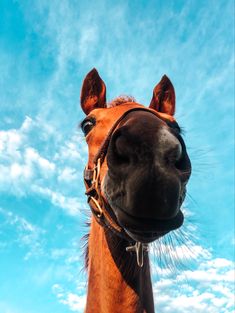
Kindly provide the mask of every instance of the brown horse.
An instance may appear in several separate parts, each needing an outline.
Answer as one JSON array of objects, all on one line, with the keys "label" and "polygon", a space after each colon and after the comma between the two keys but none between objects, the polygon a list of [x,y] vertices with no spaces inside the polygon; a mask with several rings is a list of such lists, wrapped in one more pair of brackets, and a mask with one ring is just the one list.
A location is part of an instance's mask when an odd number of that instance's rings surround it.
[{"label": "brown horse", "polygon": [[84,172],[84,178],[88,200],[92,213],[92,217],[86,257],[86,261],[88,272],[88,291],[86,308],[85,313],[154,313],[154,307],[147,244],[182,226],[184,217],[180,209],[186,193],[186,184],[191,174],[191,166],[184,142],[180,134],[180,129],[173,116],[175,111],[175,95],[173,85],[165,75],[154,89],[149,109],[135,102],[133,98],[125,97],[114,100],[107,108],[106,99],[106,87],[95,68],[85,78],[81,93],[81,106],[87,116],[81,124],[89,149],[89,160]]}]

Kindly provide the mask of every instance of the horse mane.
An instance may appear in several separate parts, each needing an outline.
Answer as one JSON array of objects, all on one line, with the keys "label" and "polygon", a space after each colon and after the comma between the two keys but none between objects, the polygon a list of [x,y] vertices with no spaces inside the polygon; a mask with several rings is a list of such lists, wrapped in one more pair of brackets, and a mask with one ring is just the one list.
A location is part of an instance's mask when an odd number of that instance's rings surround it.
[{"label": "horse mane", "polygon": [[124,103],[129,102],[136,102],[135,98],[131,96],[123,95],[121,95],[109,102],[108,103],[107,105],[109,108],[118,106]]}]

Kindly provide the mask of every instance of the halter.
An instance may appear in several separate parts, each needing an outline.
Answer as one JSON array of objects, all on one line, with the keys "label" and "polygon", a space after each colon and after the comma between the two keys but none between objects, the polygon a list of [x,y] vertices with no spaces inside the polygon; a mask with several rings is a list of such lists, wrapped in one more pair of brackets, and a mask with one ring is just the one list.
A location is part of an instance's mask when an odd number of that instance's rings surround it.
[{"label": "halter", "polygon": [[[106,202],[103,198],[101,194],[101,190],[100,173],[101,167],[105,159],[112,134],[120,122],[130,113],[134,111],[146,111],[151,113],[158,117],[159,117],[159,113],[148,109],[143,107],[136,108],[132,108],[128,110],[122,115],[118,118],[111,128],[97,153],[94,158],[93,162],[94,166],[91,170],[86,165],[84,172],[84,180],[86,188],[86,194],[88,198],[88,203],[95,218],[98,223],[102,226],[107,227],[113,231],[119,236],[130,241],[134,242],[127,234],[123,228],[119,224],[116,217],[111,208]],[[143,259],[144,251],[148,251],[148,245],[140,242],[136,242],[135,244],[127,247],[125,251],[133,251],[136,253],[137,263],[139,267],[143,267]]]}]

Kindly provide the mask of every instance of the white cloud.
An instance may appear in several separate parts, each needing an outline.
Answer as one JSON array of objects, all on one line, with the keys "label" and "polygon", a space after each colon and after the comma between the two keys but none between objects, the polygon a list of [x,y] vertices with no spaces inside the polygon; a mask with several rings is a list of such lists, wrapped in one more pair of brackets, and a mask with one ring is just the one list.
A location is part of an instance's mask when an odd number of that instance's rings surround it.
[{"label": "white cloud", "polygon": [[[153,261],[152,265],[153,287],[156,311],[160,313],[169,313],[173,312],[178,313],[202,313],[206,312],[211,313],[232,313],[234,309],[233,290],[234,292],[234,262],[225,258],[214,258],[212,249],[207,249],[193,241],[194,233],[198,234],[198,230],[196,226],[192,230],[188,225],[186,219],[186,225],[183,226],[183,233],[179,230],[171,234],[169,239],[167,235],[151,246],[150,255]],[[185,233],[190,233],[190,238],[185,237],[183,242],[178,240],[177,237]],[[195,241],[198,242],[198,237]]]},{"label": "white cloud", "polygon": [[68,182],[72,183],[73,181],[78,180],[78,174],[74,168],[66,167],[62,170],[61,170],[58,176],[58,180],[61,181],[63,181],[68,183]]},{"label": "white cloud", "polygon": [[30,164],[34,163],[37,164],[40,169],[47,172],[48,171],[54,171],[55,169],[55,164],[49,161],[45,158],[41,157],[38,152],[34,149],[30,147],[25,149],[24,158],[25,156],[25,162]]},{"label": "white cloud", "polygon": [[[52,289],[54,293],[57,297],[60,303],[61,303],[67,306],[72,311],[82,313],[84,310],[86,302],[86,294],[83,294],[79,295],[71,292],[67,292],[58,284],[54,284],[52,288]],[[85,288],[85,284],[84,283],[80,283],[79,285],[81,288],[82,286],[83,292]]]},{"label": "white cloud", "polygon": [[[72,134],[70,140],[63,141],[52,127],[45,126],[41,120],[26,117],[19,129],[11,129],[0,132],[0,192],[4,192],[14,195],[18,197],[23,195],[36,194],[47,198],[52,204],[62,208],[70,215],[74,216],[78,214],[84,206],[77,197],[70,194],[78,194],[79,190],[77,186],[82,182],[82,171],[81,164],[85,163],[83,160],[85,153],[85,143],[79,136]],[[48,146],[51,142],[54,143],[54,150],[49,150]],[[37,143],[37,149],[33,146]]]},{"label": "white cloud", "polygon": [[10,211],[4,209],[0,207],[0,213],[5,217],[8,224],[13,225],[20,229],[20,230],[32,232],[36,232],[37,228],[37,227],[30,223],[28,221],[21,217],[17,215]]},{"label": "white cloud", "polygon": [[234,308],[233,295],[234,265],[232,261],[220,258],[216,259],[213,259],[211,254],[211,258],[206,260],[202,258],[198,258],[198,267],[194,270],[185,270],[181,272],[177,272],[173,273],[168,271],[161,271],[161,275],[159,281],[155,282],[153,286],[155,298],[156,310],[160,313],[174,312],[179,313],[189,313],[187,312],[198,313],[208,312],[211,313],[232,313]]},{"label": "white cloud", "polygon": [[48,188],[44,187],[36,186],[32,186],[32,191],[42,196],[46,197],[56,206],[58,206],[64,209],[65,209],[66,213],[72,216],[76,216],[80,214],[82,209],[85,209],[84,202],[79,200],[77,197],[72,197],[64,196],[62,193],[56,192]]},{"label": "white cloud", "polygon": [[8,155],[10,155],[15,158],[19,158],[20,157],[20,153],[18,150],[20,147],[22,143],[23,139],[23,134],[20,133],[13,129],[14,130],[8,131],[0,131],[0,149],[1,157],[5,159]]},{"label": "white cloud", "polygon": [[61,299],[60,302],[68,306],[72,312],[73,311],[78,312],[84,309],[86,301],[86,295],[83,295],[79,296],[75,294],[71,293],[67,294],[67,295],[65,299]]},{"label": "white cloud", "polygon": [[87,149],[86,144],[83,138],[76,135],[77,136],[72,136],[71,140],[69,141],[65,141],[63,144],[55,154],[54,159],[58,162],[62,161],[66,161],[66,163],[74,164],[79,163],[85,163],[84,157],[87,152]]},{"label": "white cloud", "polygon": [[19,129],[12,129],[4,131],[0,131],[0,165],[1,169],[0,176],[0,189],[6,190],[7,187],[9,192],[11,192],[15,189],[17,194],[20,190],[20,194],[24,193],[23,186],[29,184],[33,178],[35,178],[37,171],[40,171],[41,175],[47,176],[55,170],[55,165],[44,157],[41,156],[37,150],[33,148],[28,146],[30,143],[30,133],[34,127],[32,119],[26,117],[22,125]]},{"label": "white cloud", "polygon": [[[32,168],[26,165],[21,165],[18,163],[12,163],[10,167],[10,176],[15,182],[18,179],[25,179],[26,181],[30,179],[33,175],[33,173]],[[5,178],[6,180],[6,177]]]},{"label": "white cloud", "polygon": [[233,263],[229,260],[222,258],[218,258],[208,261],[207,266],[209,267],[220,268],[224,269],[222,268],[232,267]]},{"label": "white cloud", "polygon": [[95,26],[87,25],[87,27],[82,29],[81,28],[81,33],[79,43],[79,57],[80,61],[84,60],[88,53],[91,47],[94,47],[98,40],[98,30]]}]

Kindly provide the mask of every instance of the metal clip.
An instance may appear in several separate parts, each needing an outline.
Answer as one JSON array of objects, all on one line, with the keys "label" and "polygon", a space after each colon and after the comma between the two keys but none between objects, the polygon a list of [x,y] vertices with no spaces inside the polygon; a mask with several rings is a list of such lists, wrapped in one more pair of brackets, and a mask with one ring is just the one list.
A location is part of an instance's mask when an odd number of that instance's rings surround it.
[{"label": "metal clip", "polygon": [[140,242],[136,242],[135,245],[130,246],[126,247],[126,251],[130,252],[134,252],[136,253],[137,263],[139,267],[142,267],[143,265],[143,261],[144,251],[149,251],[148,246],[148,244],[145,244]]}]

